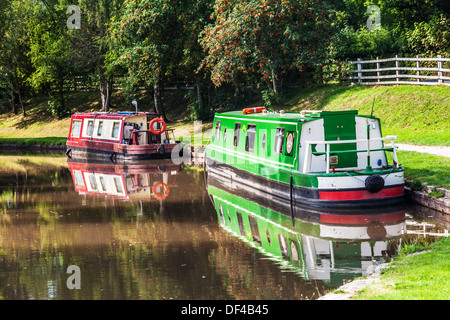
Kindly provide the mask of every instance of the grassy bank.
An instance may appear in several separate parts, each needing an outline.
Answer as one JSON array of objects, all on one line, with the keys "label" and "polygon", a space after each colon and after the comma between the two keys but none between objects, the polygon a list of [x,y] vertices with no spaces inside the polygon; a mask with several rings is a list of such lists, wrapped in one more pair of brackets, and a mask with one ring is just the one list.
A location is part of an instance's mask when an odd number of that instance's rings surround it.
[{"label": "grassy bank", "polygon": [[66,143],[67,139],[66,137],[35,137],[33,138],[0,138],[0,145],[3,144],[8,145],[15,144],[28,146],[35,145],[46,146],[63,145]]},{"label": "grassy bank", "polygon": [[417,181],[438,187],[443,187],[450,190],[450,158],[446,157],[411,151],[398,151],[398,157],[399,161],[405,168],[405,179]]},{"label": "grassy bank", "polygon": [[399,255],[393,263],[394,267],[383,272],[380,276],[381,281],[370,285],[356,295],[354,299],[366,300],[370,299],[375,300],[450,300],[450,238],[446,237],[424,249],[431,249],[431,251],[416,255]]},{"label": "grassy bank", "polygon": [[342,87],[331,87],[315,89],[305,89],[297,94],[293,94],[285,100],[286,111],[298,112],[303,109],[338,110],[345,110],[358,109],[360,114],[371,114],[373,104],[373,114],[382,120],[383,135],[398,135],[398,142],[425,145],[450,145],[450,87],[442,86],[422,86],[404,85],[406,86]]},{"label": "grassy bank", "polygon": [[[398,142],[428,145],[450,145],[450,87],[444,86],[421,86],[405,85],[403,86],[368,86],[309,88],[295,89],[286,94],[278,108],[293,112],[297,112],[304,109],[337,110],[358,109],[361,114],[370,114],[374,97],[375,101],[373,114],[381,119],[383,127],[383,135],[394,134],[399,136]],[[26,117],[9,113],[0,114],[0,138],[67,137],[71,118],[57,119],[49,112],[47,96],[40,96],[25,100]],[[184,120],[189,118],[186,99],[184,99],[185,91],[181,90],[173,92],[169,91],[164,93],[164,100],[167,117],[171,120],[169,125],[179,131],[181,135],[193,133],[193,122]],[[100,100],[98,92],[76,92],[67,94],[67,103],[71,108],[72,113],[78,111],[83,112],[100,110]],[[127,104],[121,92],[115,92],[112,97],[113,110],[134,110],[132,104]],[[153,111],[151,93],[141,92],[137,98],[140,111]],[[204,129],[211,127],[211,121],[204,121]],[[247,106],[239,106],[235,109],[241,109]]]}]

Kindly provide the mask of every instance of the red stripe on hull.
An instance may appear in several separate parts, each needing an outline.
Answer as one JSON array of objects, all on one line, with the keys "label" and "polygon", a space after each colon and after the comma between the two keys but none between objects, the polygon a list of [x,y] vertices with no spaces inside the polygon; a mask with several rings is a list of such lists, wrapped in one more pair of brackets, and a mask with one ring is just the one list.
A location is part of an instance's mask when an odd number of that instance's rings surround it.
[{"label": "red stripe on hull", "polygon": [[376,193],[371,193],[364,189],[360,190],[340,191],[319,191],[319,200],[339,201],[354,200],[379,199],[401,196],[404,194],[404,186],[396,186],[398,187],[386,188]]},{"label": "red stripe on hull", "polygon": [[363,225],[375,221],[382,223],[396,223],[405,220],[405,212],[401,210],[401,212],[386,214],[359,215],[356,213],[353,215],[348,215],[330,214],[320,213],[320,223],[338,224],[353,225]]},{"label": "red stripe on hull", "polygon": [[154,144],[136,145],[129,145],[111,142],[107,142],[98,140],[84,140],[80,139],[77,141],[68,141],[65,145],[70,146],[79,147],[88,149],[119,153],[124,154],[130,155],[151,154],[158,154],[158,146],[163,145],[164,146],[165,154],[170,154],[172,150],[177,144]]}]

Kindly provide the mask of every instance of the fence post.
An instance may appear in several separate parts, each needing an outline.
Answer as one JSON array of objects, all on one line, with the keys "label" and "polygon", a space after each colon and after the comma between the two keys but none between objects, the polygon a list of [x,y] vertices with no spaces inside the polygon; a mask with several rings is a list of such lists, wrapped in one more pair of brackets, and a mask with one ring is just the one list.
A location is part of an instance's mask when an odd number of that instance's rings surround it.
[{"label": "fence post", "polygon": [[[399,69],[398,71],[399,66],[398,55],[395,56],[395,60],[396,76],[398,76],[399,74]],[[396,82],[400,81],[399,80],[399,79],[400,78],[396,77]]]},{"label": "fence post", "polygon": [[[416,64],[416,68],[419,69],[420,67],[420,61],[417,59],[419,59],[419,55],[416,55],[416,60],[417,58]],[[416,73],[417,77],[418,75],[417,82],[420,82],[420,70],[417,70]]]},{"label": "fence post", "polygon": [[359,58],[357,58],[358,64],[357,62],[358,78],[358,84],[361,84],[362,82],[362,74],[361,69],[362,71],[362,66],[360,62],[362,60]]},{"label": "fence post", "polygon": [[438,55],[437,58],[438,75],[438,84],[442,84],[443,82],[442,78],[443,74],[444,73],[440,70],[443,69],[443,61],[439,60],[443,57],[440,55]]},{"label": "fence post", "polygon": [[376,61],[377,75],[377,82],[380,82],[380,76],[381,72],[379,71],[380,67],[379,57],[377,57],[376,59],[377,63]]}]

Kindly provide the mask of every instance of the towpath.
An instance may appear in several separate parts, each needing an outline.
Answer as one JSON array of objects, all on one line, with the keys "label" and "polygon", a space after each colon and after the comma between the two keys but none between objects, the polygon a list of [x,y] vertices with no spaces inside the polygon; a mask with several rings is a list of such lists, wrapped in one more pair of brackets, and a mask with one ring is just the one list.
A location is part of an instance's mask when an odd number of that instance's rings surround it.
[{"label": "towpath", "polygon": [[395,144],[397,145],[400,151],[414,151],[424,153],[428,153],[441,156],[450,157],[450,146],[424,146],[420,145],[404,144]]}]

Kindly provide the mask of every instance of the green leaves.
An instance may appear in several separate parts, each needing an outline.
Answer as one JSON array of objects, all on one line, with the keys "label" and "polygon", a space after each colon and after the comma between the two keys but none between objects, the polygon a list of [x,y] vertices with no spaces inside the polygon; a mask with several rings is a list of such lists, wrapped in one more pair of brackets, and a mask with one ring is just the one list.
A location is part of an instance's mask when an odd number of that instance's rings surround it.
[{"label": "green leaves", "polygon": [[245,75],[259,75],[259,79],[263,81],[277,81],[293,69],[302,70],[305,64],[312,66],[319,65],[325,61],[327,53],[327,46],[332,33],[331,25],[325,14],[327,9],[322,1],[299,1],[295,0],[277,1],[260,0],[240,1],[217,0],[215,4],[215,10],[213,14],[216,23],[206,28],[201,37],[202,46],[207,52],[207,56],[204,62],[204,66],[210,69],[213,83],[217,85],[227,82],[237,82],[240,76],[248,80]]}]

